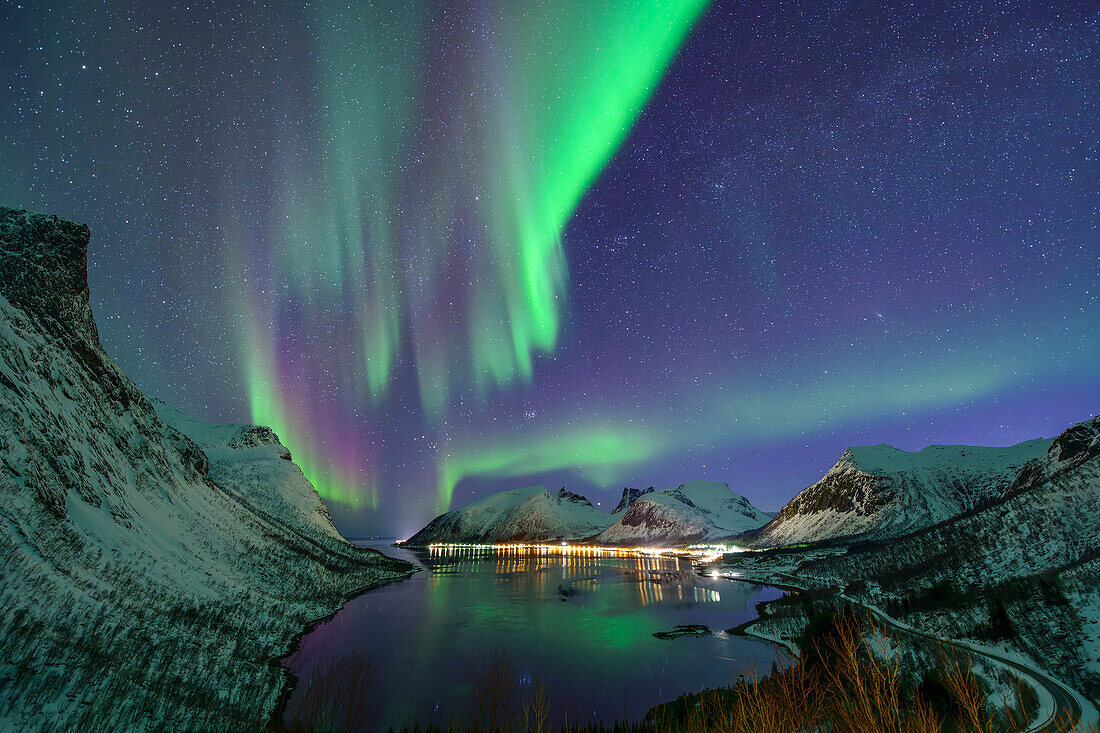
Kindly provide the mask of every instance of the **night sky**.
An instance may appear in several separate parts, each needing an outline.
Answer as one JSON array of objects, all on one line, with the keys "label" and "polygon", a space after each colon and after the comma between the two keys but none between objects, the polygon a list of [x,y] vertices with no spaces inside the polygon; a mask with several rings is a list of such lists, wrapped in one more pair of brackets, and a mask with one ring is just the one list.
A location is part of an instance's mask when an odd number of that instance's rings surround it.
[{"label": "night sky", "polygon": [[1100,262],[1097,109],[1099,4],[963,3],[513,2],[347,4],[5,2],[0,5],[0,203],[56,213],[91,225],[91,300],[105,348],[145,392],[206,420],[272,424],[324,497],[346,535],[408,535],[436,514],[494,490],[538,483],[580,491],[609,509],[624,485],[662,488],[699,478],[723,481],[770,511],[829,469],[847,445],[886,442],[908,450],[939,442],[1002,445],[1057,433],[1100,407]]}]

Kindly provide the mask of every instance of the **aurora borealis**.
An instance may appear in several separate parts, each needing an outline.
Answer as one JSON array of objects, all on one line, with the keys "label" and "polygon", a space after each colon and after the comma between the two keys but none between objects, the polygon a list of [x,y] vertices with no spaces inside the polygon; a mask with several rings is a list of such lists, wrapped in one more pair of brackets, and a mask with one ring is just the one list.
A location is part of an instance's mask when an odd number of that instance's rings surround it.
[{"label": "aurora borealis", "polygon": [[603,2],[467,0],[269,7],[259,4],[7,4],[0,12],[0,201],[74,217],[92,226],[92,303],[106,348],[144,390],[204,419],[273,425],[348,534],[408,533],[442,510],[493,490],[534,482],[565,486],[612,505],[623,485],[664,487],[697,478],[725,481],[765,509],[775,508],[826,470],[848,444],[887,442],[911,450],[930,443],[1006,444],[1059,431],[1100,405],[1100,244],[1097,237],[1097,7],[1081,4],[1053,11],[1038,3],[882,5],[861,3]]},{"label": "aurora borealis", "polygon": [[[442,421],[454,399],[485,396],[515,381],[532,382],[534,358],[554,351],[566,298],[567,269],[560,235],[581,197],[625,135],[705,3],[693,2],[636,4],[555,3],[518,15],[475,3],[433,8],[414,4],[322,9],[301,19],[314,35],[314,53],[307,63],[320,88],[295,92],[299,104],[278,123],[274,190],[267,211],[273,226],[260,232],[238,211],[236,252],[264,243],[238,275],[259,274],[259,290],[242,309],[253,321],[240,358],[246,365],[253,421],[271,425],[306,458],[304,468],[329,499],[377,501],[373,476],[358,481],[341,467],[369,469],[373,457],[355,454],[345,437],[362,432],[362,418],[346,406],[386,406],[398,363],[414,373],[420,413],[429,424]],[[329,350],[332,387],[316,391],[313,375]],[[328,467],[312,464],[317,454],[328,454]],[[442,489],[439,505],[449,506],[450,491]],[[246,179],[242,186],[261,187],[266,181]],[[304,348],[297,338],[313,337]],[[422,100],[437,99],[432,110]]]}]

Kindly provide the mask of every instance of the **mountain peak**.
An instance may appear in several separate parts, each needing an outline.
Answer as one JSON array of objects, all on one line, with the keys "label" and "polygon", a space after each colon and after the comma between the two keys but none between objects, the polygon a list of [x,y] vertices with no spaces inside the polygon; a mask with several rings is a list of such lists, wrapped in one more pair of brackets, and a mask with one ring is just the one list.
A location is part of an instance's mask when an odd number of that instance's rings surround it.
[{"label": "mountain peak", "polygon": [[612,512],[614,514],[627,510],[638,498],[646,494],[654,492],[653,486],[641,490],[627,487],[623,488],[621,499]]},{"label": "mountain peak", "polygon": [[560,501],[565,501],[577,504],[592,506],[591,502],[587,497],[567,490],[563,486],[556,492],[555,497]]},{"label": "mountain peak", "polygon": [[834,466],[817,482],[803,490],[786,505],[772,521],[749,538],[756,545],[776,545],[862,535],[870,537],[895,536],[927,526],[1003,496],[1022,467],[1047,453],[1051,440],[1035,439],[1004,447],[952,445],[931,445],[916,451],[907,451],[885,444],[849,447]]},{"label": "mountain peak", "polygon": [[598,535],[596,541],[601,543],[628,545],[675,545],[728,537],[764,525],[770,518],[742,496],[732,491],[726,483],[697,480],[657,492],[644,492],[644,496],[637,496],[627,509],[612,526]]},{"label": "mountain peak", "polygon": [[1069,427],[1052,441],[1045,441],[1050,444],[1046,454],[1028,463],[1015,479],[1009,493],[1018,493],[1029,489],[1077,467],[1100,454],[1100,415]]},{"label": "mountain peak", "polygon": [[91,314],[87,273],[87,257],[90,232],[88,226],[57,217],[20,209],[0,207],[0,293],[13,305],[38,322],[48,333],[68,339],[75,336],[98,347],[98,334]]}]

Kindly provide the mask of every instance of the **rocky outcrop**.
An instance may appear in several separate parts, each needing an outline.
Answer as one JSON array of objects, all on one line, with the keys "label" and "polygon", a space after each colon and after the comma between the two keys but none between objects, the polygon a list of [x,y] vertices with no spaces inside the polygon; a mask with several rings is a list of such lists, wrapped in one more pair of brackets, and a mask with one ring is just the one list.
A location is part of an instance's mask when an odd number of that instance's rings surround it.
[{"label": "rocky outcrop", "polygon": [[1043,483],[1048,482],[1060,475],[1071,471],[1100,455],[1100,416],[1073,426],[1055,438],[1046,454],[1042,458],[1031,461],[1020,472],[1013,482],[1008,493],[1013,494],[1020,493]]},{"label": "rocky outcrop", "polygon": [[617,514],[627,510],[640,497],[654,491],[654,487],[649,487],[642,490],[631,488],[624,488],[619,502],[611,514]]},{"label": "rocky outcrop", "polygon": [[86,225],[67,221],[56,216],[47,216],[25,210],[0,207],[0,292],[10,304],[36,323],[40,331],[66,340],[79,339],[95,345],[99,344],[98,334],[91,314],[87,272],[87,255],[90,233]]}]

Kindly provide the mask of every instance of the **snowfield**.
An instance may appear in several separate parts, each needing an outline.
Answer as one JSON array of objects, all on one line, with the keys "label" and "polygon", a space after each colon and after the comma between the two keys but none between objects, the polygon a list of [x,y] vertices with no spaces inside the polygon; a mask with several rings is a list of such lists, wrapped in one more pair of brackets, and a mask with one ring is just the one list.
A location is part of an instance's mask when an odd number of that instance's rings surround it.
[{"label": "snowfield", "polygon": [[243,730],[263,727],[286,680],[276,661],[311,621],[335,611],[354,590],[408,573],[409,565],[351,545],[338,535],[320,498],[271,430],[249,425],[211,426],[187,418],[166,406],[155,407],[102,350],[88,303],[86,271],[88,227],[43,215],[0,207],[0,629],[0,727],[27,730],[101,730],[108,729]]}]

